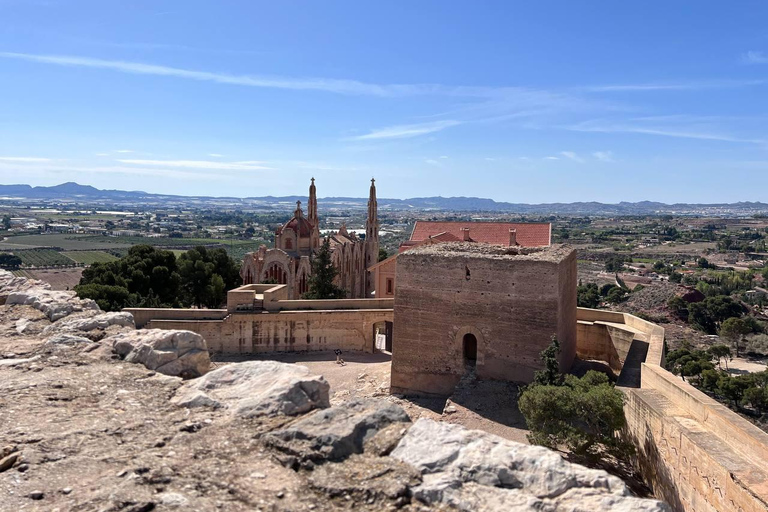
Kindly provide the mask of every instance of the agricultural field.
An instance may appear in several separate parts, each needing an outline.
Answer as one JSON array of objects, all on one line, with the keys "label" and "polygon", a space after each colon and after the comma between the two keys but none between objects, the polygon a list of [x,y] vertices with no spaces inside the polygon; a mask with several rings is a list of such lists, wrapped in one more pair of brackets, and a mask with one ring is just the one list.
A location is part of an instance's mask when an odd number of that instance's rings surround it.
[{"label": "agricultural field", "polygon": [[53,248],[58,248],[65,251],[82,250],[102,250],[123,247],[129,247],[134,244],[115,237],[96,236],[90,235],[60,234],[38,234],[34,235],[24,235],[8,237],[0,243],[0,250],[18,250],[20,245],[30,248],[40,248],[44,247]]},{"label": "agricultural field", "polygon": [[96,263],[103,263],[117,260],[117,257],[109,253],[102,251],[68,251],[60,253],[78,263],[89,265]]},{"label": "agricultural field", "polygon": [[24,266],[44,267],[53,266],[68,266],[73,265],[75,261],[67,257],[52,249],[30,249],[17,251],[13,253],[20,258]]},{"label": "agricultural field", "polygon": [[23,270],[13,271],[14,275],[28,278],[41,280],[49,283],[54,290],[71,290],[78,284],[82,276],[83,268],[77,268],[48,269],[40,270]]}]

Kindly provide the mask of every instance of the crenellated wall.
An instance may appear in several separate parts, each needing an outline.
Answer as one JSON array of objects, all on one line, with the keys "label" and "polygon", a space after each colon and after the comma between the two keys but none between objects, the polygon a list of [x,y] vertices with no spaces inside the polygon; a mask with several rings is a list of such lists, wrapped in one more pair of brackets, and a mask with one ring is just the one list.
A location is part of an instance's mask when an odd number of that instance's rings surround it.
[{"label": "crenellated wall", "polygon": [[578,308],[577,353],[581,358],[605,360],[616,371],[620,372],[618,384],[626,395],[625,411],[627,419],[626,434],[634,441],[637,448],[637,466],[657,497],[666,501],[678,512],[765,512],[768,508],[768,435],[745,419],[664,369],[664,330],[659,326],[628,314]]}]

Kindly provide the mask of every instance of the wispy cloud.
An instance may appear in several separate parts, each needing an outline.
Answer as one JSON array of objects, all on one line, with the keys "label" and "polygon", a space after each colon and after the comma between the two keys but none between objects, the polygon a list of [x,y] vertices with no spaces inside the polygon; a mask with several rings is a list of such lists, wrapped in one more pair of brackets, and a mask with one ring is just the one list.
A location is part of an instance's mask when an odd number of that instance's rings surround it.
[{"label": "wispy cloud", "polygon": [[[386,96],[395,96],[425,94],[441,89],[440,86],[425,84],[402,85],[394,84],[381,85],[352,80],[320,78],[300,78],[241,75],[192,70],[167,66],[115,60],[107,60],[75,56],[27,54],[22,53],[0,52],[0,57],[63,66],[104,69],[132,74],[174,77],[202,81],[244,86],[298,90],[316,90],[344,94]],[[458,93],[458,88],[452,89]]]},{"label": "wispy cloud", "polygon": [[432,159],[427,159],[426,158],[425,163],[435,166],[441,166],[441,164],[438,160]]},{"label": "wispy cloud", "polygon": [[[700,121],[686,116],[669,116],[670,120],[679,119],[679,121],[665,123],[664,121],[649,122],[652,118],[621,121],[592,120],[564,127],[570,131],[609,133],[632,133],[680,138],[684,138],[704,140],[758,144],[762,145],[768,143],[765,139],[757,138],[741,137],[718,131],[716,127],[712,126],[709,118],[704,118]],[[684,121],[683,117],[689,119],[688,123]]]},{"label": "wispy cloud", "polygon": [[367,134],[347,138],[347,140],[371,140],[386,139],[407,138],[419,136],[437,132],[448,128],[462,124],[462,122],[455,120],[445,120],[428,123],[422,123],[387,127],[374,130]]},{"label": "wispy cloud", "polygon": [[496,161],[497,159],[498,158],[489,157],[485,157],[485,160],[488,161]]},{"label": "wispy cloud", "polygon": [[209,153],[208,156],[216,158],[220,158],[224,156],[224,155],[216,153]]},{"label": "wispy cloud", "polygon": [[33,163],[50,162],[53,160],[48,158],[34,157],[0,157],[0,161],[6,162],[23,163]]},{"label": "wispy cloud", "polygon": [[702,80],[671,82],[657,82],[634,84],[613,84],[590,86],[579,88],[581,90],[588,92],[632,92],[655,91],[680,91],[710,89],[735,88],[763,85],[768,84],[768,80],[761,79],[739,80],[721,79],[723,80]]},{"label": "wispy cloud", "polygon": [[116,150],[113,152],[123,154],[134,153],[134,151],[133,150],[123,149],[119,149],[121,150]]},{"label": "wispy cloud", "polygon": [[749,51],[742,55],[742,62],[749,64],[768,64],[768,55],[761,51]]},{"label": "wispy cloud", "polygon": [[584,159],[578,156],[575,152],[569,151],[561,151],[560,154],[569,159],[580,163],[584,163]]},{"label": "wispy cloud", "polygon": [[604,162],[613,162],[613,153],[610,151],[596,151],[591,154],[598,160]]},{"label": "wispy cloud", "polygon": [[95,156],[104,157],[109,156],[109,154],[107,153],[95,153]]},{"label": "wispy cloud", "polygon": [[257,161],[225,162],[215,161],[177,160],[156,160],[134,159],[119,159],[118,161],[123,164],[149,166],[156,166],[177,168],[200,169],[223,170],[233,170],[237,171],[244,170],[267,170],[273,168],[262,165],[265,162]]},{"label": "wispy cloud", "polygon": [[559,160],[559,158],[554,156],[548,156],[543,158],[545,160]]}]

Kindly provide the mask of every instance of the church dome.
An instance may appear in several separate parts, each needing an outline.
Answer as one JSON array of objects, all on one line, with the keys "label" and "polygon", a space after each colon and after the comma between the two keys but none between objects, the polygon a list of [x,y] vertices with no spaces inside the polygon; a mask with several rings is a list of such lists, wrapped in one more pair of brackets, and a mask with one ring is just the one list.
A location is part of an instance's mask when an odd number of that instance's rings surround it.
[{"label": "church dome", "polygon": [[309,237],[312,231],[312,225],[306,218],[302,217],[294,217],[283,226],[283,231],[287,229],[293,230],[300,237]]}]

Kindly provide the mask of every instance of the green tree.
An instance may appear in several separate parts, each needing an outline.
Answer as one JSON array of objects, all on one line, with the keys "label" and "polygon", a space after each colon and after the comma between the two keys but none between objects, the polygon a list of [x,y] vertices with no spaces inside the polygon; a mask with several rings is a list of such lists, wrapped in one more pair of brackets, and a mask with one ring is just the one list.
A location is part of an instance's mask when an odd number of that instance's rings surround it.
[{"label": "green tree", "polygon": [[2,219],[2,225],[4,230],[10,230],[11,228],[11,218],[9,215],[5,215]]},{"label": "green tree", "polygon": [[579,285],[577,288],[577,303],[578,307],[595,308],[599,305],[600,299],[599,289],[595,283],[589,283],[585,285]]},{"label": "green tree", "polygon": [[563,382],[563,377],[560,371],[558,358],[561,351],[559,342],[556,335],[552,334],[550,345],[540,353],[540,358],[544,365],[543,369],[534,373],[534,385],[559,385]]},{"label": "green tree", "polygon": [[566,376],[563,385],[531,385],[524,390],[519,400],[519,407],[531,432],[528,436],[530,442],[555,449],[564,445],[577,457],[594,460],[604,451],[620,457],[631,451],[631,445],[621,440],[617,434],[626,424],[623,408],[624,395],[610,384],[606,375],[595,371],[590,371],[582,379],[571,375]]},{"label": "green tree", "polygon": [[738,405],[742,399],[745,391],[749,386],[748,382],[744,379],[733,377],[723,373],[718,380],[717,387],[719,394],[725,398],[731,401],[734,407],[738,407]]},{"label": "green tree", "polygon": [[689,304],[688,309],[689,313],[688,320],[693,326],[710,334],[716,334],[722,323],[728,319],[733,317],[738,318],[742,316],[744,312],[744,307],[738,302],[727,296],[715,296],[707,298],[703,301],[696,303]]},{"label": "green tree", "polygon": [[0,253],[0,268],[13,269],[18,269],[22,264],[21,258],[15,255],[8,253]]},{"label": "green tree", "polygon": [[718,383],[721,373],[713,369],[710,369],[702,371],[701,376],[700,383],[703,388],[711,392],[716,392],[717,390]]},{"label": "green tree", "polygon": [[623,269],[625,260],[623,256],[619,255],[613,255],[607,259],[605,263],[605,267],[606,271],[611,272],[619,272]]},{"label": "green tree", "polygon": [[326,238],[323,244],[318,251],[312,262],[312,274],[309,280],[309,291],[302,296],[306,299],[333,299],[344,298],[346,295],[344,291],[333,283],[337,275],[338,271],[331,261],[330,242],[330,238]]},{"label": "green tree", "polygon": [[378,253],[378,257],[377,261],[380,262],[388,258],[390,256],[389,255],[386,249],[382,248],[380,248]]},{"label": "green tree", "polygon": [[617,304],[623,302],[627,297],[627,296],[624,290],[618,287],[613,287],[606,297],[606,302],[613,304]]},{"label": "green tree", "polygon": [[711,355],[717,359],[718,367],[721,367],[721,360],[724,359],[725,360],[726,370],[728,369],[728,362],[731,357],[731,351],[729,347],[725,345],[721,344],[717,344],[710,347],[708,351]]},{"label": "green tree", "polygon": [[176,257],[171,251],[159,250],[147,245],[132,246],[126,256],[112,262],[94,264],[84,270],[79,285],[74,288],[80,297],[101,301],[106,306],[101,309],[112,311],[141,304],[151,294],[154,301],[165,307],[179,306],[179,292],[180,278],[177,270]]},{"label": "green tree", "polygon": [[736,357],[739,357],[740,353],[740,348],[741,342],[744,336],[752,332],[752,328],[740,318],[732,317],[724,321],[720,329],[720,336],[730,341],[734,348]]},{"label": "green tree", "polygon": [[178,261],[179,273],[181,284],[180,290],[183,303],[200,307],[215,308],[219,307],[226,301],[226,290],[237,287],[240,279],[238,265],[222,248],[210,249],[203,246],[197,246],[179,256]]},{"label": "green tree", "polygon": [[688,302],[679,296],[674,296],[670,298],[667,304],[669,308],[673,315],[682,320],[687,321],[689,316]]},{"label": "green tree", "polygon": [[762,415],[768,408],[768,388],[764,387],[750,387],[744,391],[742,400],[746,404],[754,408],[757,413]]}]

